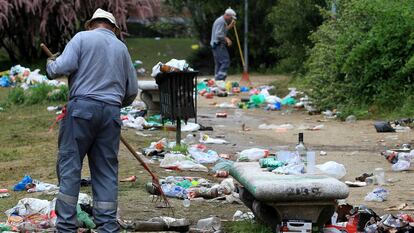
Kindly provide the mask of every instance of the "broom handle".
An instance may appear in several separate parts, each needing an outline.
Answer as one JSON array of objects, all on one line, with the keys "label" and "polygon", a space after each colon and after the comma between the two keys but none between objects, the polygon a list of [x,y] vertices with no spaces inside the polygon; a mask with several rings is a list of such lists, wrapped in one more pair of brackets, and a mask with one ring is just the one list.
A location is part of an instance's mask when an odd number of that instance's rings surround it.
[{"label": "broom handle", "polygon": [[238,45],[239,50],[242,63],[244,69],[245,67],[245,63],[243,54],[240,43],[238,34],[235,24],[234,27],[233,26],[235,34],[237,43]]}]

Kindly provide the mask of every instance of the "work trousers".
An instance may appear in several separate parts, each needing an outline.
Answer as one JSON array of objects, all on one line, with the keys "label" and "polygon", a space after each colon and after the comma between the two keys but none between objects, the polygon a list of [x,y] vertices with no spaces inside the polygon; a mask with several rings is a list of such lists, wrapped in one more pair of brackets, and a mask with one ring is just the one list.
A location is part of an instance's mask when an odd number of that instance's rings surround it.
[{"label": "work trousers", "polygon": [[117,222],[118,167],[118,155],[121,125],[120,114],[120,107],[108,104],[88,98],[75,98],[67,104],[66,116],[61,121],[58,141],[59,151],[57,164],[57,168],[60,190],[56,200],[57,228],[58,232],[76,232],[78,227],[76,215],[76,207],[80,188],[81,172],[84,156],[88,154],[88,159],[90,171],[93,196],[93,216],[98,232],[119,232],[119,226]]},{"label": "work trousers", "polygon": [[227,76],[227,72],[230,64],[230,59],[228,51],[226,45],[223,43],[218,43],[220,44],[215,44],[212,49],[215,63],[215,80],[225,80]]}]

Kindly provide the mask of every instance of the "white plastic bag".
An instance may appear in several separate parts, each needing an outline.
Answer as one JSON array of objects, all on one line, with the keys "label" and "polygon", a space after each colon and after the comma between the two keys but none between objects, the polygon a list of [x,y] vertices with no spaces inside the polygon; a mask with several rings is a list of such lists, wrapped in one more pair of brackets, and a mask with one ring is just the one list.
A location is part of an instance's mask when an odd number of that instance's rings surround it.
[{"label": "white plastic bag", "polygon": [[393,164],[392,166],[392,170],[397,172],[401,171],[405,171],[410,169],[411,164],[410,161],[404,160],[400,159],[402,160],[398,160],[397,163]]},{"label": "white plastic bag", "polygon": [[381,187],[376,187],[372,192],[368,193],[364,199],[365,201],[380,202],[386,201],[388,196],[389,196],[389,192],[385,189]]},{"label": "white plastic bag", "polygon": [[276,96],[267,96],[265,100],[266,103],[270,104],[274,104],[278,102],[281,103],[282,101],[283,100]]},{"label": "white plastic bag", "polygon": [[252,148],[250,149],[246,149],[239,153],[238,161],[258,161],[259,159],[267,157],[269,153],[269,150],[256,148]]},{"label": "white plastic bag", "polygon": [[195,123],[187,122],[189,123],[181,125],[181,132],[191,132],[198,131],[200,129],[200,125]]},{"label": "white plastic bag", "polygon": [[186,157],[182,154],[177,154],[167,153],[164,157],[164,158],[160,163],[160,167],[169,169],[167,168],[173,169],[178,167],[179,162],[186,160]]},{"label": "white plastic bag", "polygon": [[222,139],[218,139],[209,137],[208,135],[200,133],[200,138],[199,142],[205,144],[228,144],[228,142],[226,140]]},{"label": "white plastic bag", "polygon": [[192,147],[188,148],[189,155],[191,155],[193,159],[199,163],[215,163],[219,158],[219,157],[216,151],[210,150],[206,153],[196,147]]},{"label": "white plastic bag", "polygon": [[178,162],[178,166],[176,167],[180,170],[185,171],[195,171],[208,172],[208,168],[200,164],[198,164],[190,160],[183,160],[185,161]]},{"label": "white plastic bag", "polygon": [[345,166],[336,162],[332,161],[329,161],[323,164],[317,165],[316,164],[316,168],[320,170],[323,173],[334,178],[339,179],[343,178],[346,174],[346,170]]}]

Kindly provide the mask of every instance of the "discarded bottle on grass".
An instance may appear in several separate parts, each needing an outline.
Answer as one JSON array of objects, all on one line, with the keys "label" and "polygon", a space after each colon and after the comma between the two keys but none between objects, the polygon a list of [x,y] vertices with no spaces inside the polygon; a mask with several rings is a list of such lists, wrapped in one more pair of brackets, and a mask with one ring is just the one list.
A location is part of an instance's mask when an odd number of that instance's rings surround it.
[{"label": "discarded bottle on grass", "polygon": [[307,149],[304,143],[304,137],[303,133],[299,133],[298,143],[296,147],[298,154],[303,162],[306,168],[307,164],[307,159],[306,157]]}]

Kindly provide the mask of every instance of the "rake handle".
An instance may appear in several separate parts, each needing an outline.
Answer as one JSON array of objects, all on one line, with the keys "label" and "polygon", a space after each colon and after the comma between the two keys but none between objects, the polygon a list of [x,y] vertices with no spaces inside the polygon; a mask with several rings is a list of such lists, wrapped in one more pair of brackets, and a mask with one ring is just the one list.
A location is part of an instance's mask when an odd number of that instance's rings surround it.
[{"label": "rake handle", "polygon": [[41,43],[40,46],[46,55],[49,57],[53,56],[53,54],[49,49],[44,43]]},{"label": "rake handle", "polygon": [[148,166],[136,152],[133,148],[126,140],[122,135],[120,135],[120,139],[121,141],[131,153],[138,161],[144,168],[146,170],[149,172],[153,179],[158,179],[153,173]]}]

